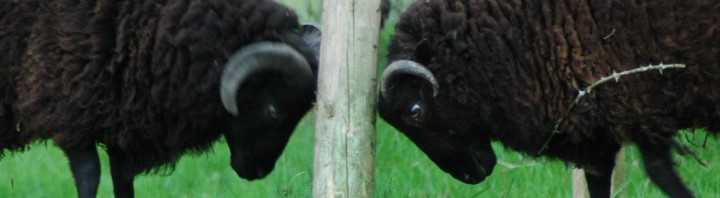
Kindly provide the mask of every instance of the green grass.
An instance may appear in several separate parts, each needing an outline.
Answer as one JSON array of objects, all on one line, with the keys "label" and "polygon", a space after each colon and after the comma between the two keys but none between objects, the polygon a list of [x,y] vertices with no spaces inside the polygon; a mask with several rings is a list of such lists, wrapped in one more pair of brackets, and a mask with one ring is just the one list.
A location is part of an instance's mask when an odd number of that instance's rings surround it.
[{"label": "green grass", "polygon": [[[499,161],[493,174],[480,184],[470,185],[459,182],[440,170],[404,136],[381,120],[377,124],[376,197],[538,197],[571,197],[571,169],[563,163],[539,158],[531,158],[513,151],[506,150],[498,144],[494,145]],[[292,138],[286,150],[277,163],[274,171],[265,179],[249,182],[239,178],[229,166],[229,153],[224,143],[219,142],[210,153],[182,158],[175,171],[167,175],[141,175],[135,179],[135,189],[137,197],[310,197],[312,189],[312,171],[314,114],[309,114],[301,123]],[[34,144],[29,151],[7,155],[0,163],[0,197],[72,197],[76,195],[67,161],[61,152],[49,142]],[[705,148],[692,147],[708,163],[708,167],[700,166],[691,156],[676,156],[679,171],[690,188],[701,197],[716,196],[720,191],[717,181],[720,176],[720,153],[715,150],[720,142],[714,138],[710,138]],[[645,176],[637,149],[632,146],[628,148],[626,168],[627,176],[621,192],[631,197],[658,197],[663,195]],[[102,171],[99,197],[112,197],[112,185],[105,153],[101,151]],[[698,132],[695,142],[701,142],[705,132]]]},{"label": "green grass", "polygon": [[[504,148],[498,144],[494,145],[499,161],[493,174],[480,184],[472,185],[461,183],[439,169],[410,140],[378,118],[377,128],[376,185],[376,197],[571,197],[571,168],[564,163],[541,158],[532,158]],[[164,175],[139,175],[135,181],[135,192],[138,197],[310,197],[312,189],[312,173],[314,116],[311,112],[299,125],[272,173],[262,180],[249,182],[238,177],[229,165],[229,152],[224,143],[218,142],[212,151],[198,156],[184,156],[173,173]],[[29,151],[6,155],[0,162],[0,197],[75,197],[75,190],[67,160],[51,142],[41,142],[33,145]],[[691,146],[708,163],[707,167],[700,166],[691,156],[676,156],[678,170],[690,188],[700,197],[713,197],[720,194],[720,186],[717,182],[720,177],[720,154],[717,149],[720,144],[717,139],[711,137],[705,148]],[[636,147],[630,146],[626,152],[627,158],[626,168],[627,176],[620,193],[632,197],[661,197],[662,193],[646,178]],[[320,1],[302,0],[282,0],[298,11],[301,20],[319,22]],[[112,197],[112,187],[106,154],[101,150],[102,174],[98,197]],[[381,45],[379,65],[384,65],[387,45],[397,13],[404,5],[394,4],[393,13],[380,38]],[[702,142],[705,132],[696,134],[695,142]]]},{"label": "green grass", "polygon": [[[230,166],[229,152],[224,142],[217,143],[212,151],[198,156],[187,156],[181,159],[176,168],[171,174],[159,175],[142,175],[135,178],[135,192],[138,197],[265,197],[269,195],[276,197],[305,197],[311,193],[312,149],[312,133],[314,116],[308,116],[300,124],[286,150],[277,163],[274,172],[264,179],[251,182],[239,178]],[[29,151],[7,155],[0,163],[0,197],[71,197],[76,196],[74,185],[67,161],[62,152],[48,142],[48,146],[42,143],[35,144]],[[112,184],[109,171],[107,155],[101,151],[102,170],[101,181],[99,189],[99,197],[112,197]]]}]

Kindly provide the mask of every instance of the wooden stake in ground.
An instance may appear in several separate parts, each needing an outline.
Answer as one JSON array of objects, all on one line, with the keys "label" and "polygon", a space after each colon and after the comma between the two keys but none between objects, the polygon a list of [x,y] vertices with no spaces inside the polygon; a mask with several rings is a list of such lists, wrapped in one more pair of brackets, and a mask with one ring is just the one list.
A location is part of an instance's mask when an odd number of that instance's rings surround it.
[{"label": "wooden stake in ground", "polygon": [[320,66],[319,71],[315,136],[313,190],[313,197],[374,197],[375,111],[376,98],[377,52],[380,23],[380,0],[336,0],[323,2],[322,36]]},{"label": "wooden stake in ground", "polygon": [[587,187],[587,185],[584,174],[584,170],[579,168],[572,168],[572,186],[573,198],[589,198],[589,193]]}]

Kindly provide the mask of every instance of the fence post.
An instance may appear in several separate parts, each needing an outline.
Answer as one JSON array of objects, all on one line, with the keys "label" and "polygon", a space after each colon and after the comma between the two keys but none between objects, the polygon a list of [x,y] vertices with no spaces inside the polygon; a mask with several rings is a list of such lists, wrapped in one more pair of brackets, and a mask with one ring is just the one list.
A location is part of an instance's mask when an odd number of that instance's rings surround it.
[{"label": "fence post", "polygon": [[626,151],[625,146],[623,146],[618,153],[616,157],[616,164],[613,173],[612,179],[611,192],[614,194],[620,191],[617,195],[618,198],[623,198],[627,197],[627,191],[623,190],[622,188],[625,182],[626,174]]},{"label": "fence post", "polygon": [[374,197],[375,118],[377,62],[377,53],[380,22],[380,0],[325,0],[323,6],[321,55],[318,79],[318,84],[314,158],[313,197]]}]

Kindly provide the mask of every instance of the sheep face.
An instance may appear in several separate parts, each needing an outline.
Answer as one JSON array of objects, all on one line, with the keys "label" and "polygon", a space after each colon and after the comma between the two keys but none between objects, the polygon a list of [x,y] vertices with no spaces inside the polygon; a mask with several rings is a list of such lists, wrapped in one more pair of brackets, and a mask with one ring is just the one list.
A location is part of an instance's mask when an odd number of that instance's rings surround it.
[{"label": "sheep face", "polygon": [[[450,174],[457,179],[467,183],[479,183],[491,174],[497,161],[488,136],[477,133],[479,129],[457,121],[468,119],[459,114],[454,114],[446,110],[446,105],[441,103],[447,96],[441,93],[433,85],[434,79],[429,71],[421,72],[394,70],[392,65],[386,69],[381,82],[383,87],[378,103],[380,116],[408,137],[444,171]],[[388,76],[388,72],[395,73]]]},{"label": "sheep face", "polygon": [[294,47],[284,43],[260,42],[245,47],[231,57],[226,66],[221,79],[220,95],[224,106],[230,116],[224,135],[230,148],[231,154],[231,164],[233,168],[240,177],[251,180],[265,177],[274,167],[275,162],[282,152],[288,141],[294,128],[303,116],[310,108],[314,98],[317,81],[311,65],[316,67],[321,33],[318,27],[313,25],[303,25],[302,36]]},{"label": "sheep face", "polygon": [[240,177],[251,180],[265,177],[274,167],[276,161],[284,149],[296,125],[305,113],[310,109],[314,94],[313,89],[314,81],[310,80],[305,83],[297,84],[289,84],[278,75],[268,74],[259,74],[242,87],[244,94],[237,97],[239,114],[233,117],[229,128],[225,134],[226,139],[231,151],[231,164],[233,168]]}]

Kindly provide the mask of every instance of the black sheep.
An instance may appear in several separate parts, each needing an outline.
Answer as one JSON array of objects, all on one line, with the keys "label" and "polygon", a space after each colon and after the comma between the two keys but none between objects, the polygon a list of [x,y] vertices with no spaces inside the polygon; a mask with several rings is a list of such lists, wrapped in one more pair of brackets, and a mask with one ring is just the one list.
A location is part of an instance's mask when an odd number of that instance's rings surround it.
[{"label": "black sheep", "polygon": [[[639,146],[649,177],[667,194],[674,197],[692,196],[673,168],[670,149],[678,147],[672,138],[682,128],[706,128],[713,133],[720,131],[720,16],[720,4],[713,0],[627,1],[622,0],[600,1],[547,1],[535,0],[513,1],[478,0],[414,1],[401,17],[390,45],[388,60],[394,61],[383,73],[379,103],[379,114],[408,137],[442,169],[463,182],[478,183],[490,175],[497,160],[489,141],[498,140],[507,147],[535,156],[546,156],[563,160],[584,168],[590,192],[595,197],[609,197],[610,178],[615,156],[622,144],[632,142]],[[579,92],[605,76],[650,64],[685,63],[687,68],[642,72],[621,77],[618,82],[609,82],[596,87],[571,109],[571,105]],[[557,121],[566,118],[557,128],[559,133],[552,135]],[[540,149],[547,140],[547,149]]]},{"label": "black sheep", "polygon": [[239,176],[251,180],[264,177],[272,170],[298,121],[310,108],[314,99],[317,65],[315,44],[303,41],[318,41],[319,31],[307,25],[302,30],[293,11],[273,1],[265,0],[222,0],[206,1],[184,0],[123,1],[103,0],[65,0],[45,1],[0,1],[0,143],[0,152],[23,150],[33,140],[51,139],[63,150],[69,159],[79,197],[91,197],[96,194],[100,171],[96,144],[103,144],[109,154],[115,195],[119,197],[133,196],[133,178],[138,174],[164,168],[171,168],[184,153],[197,153],[205,151],[223,135],[231,150],[231,165]]}]

